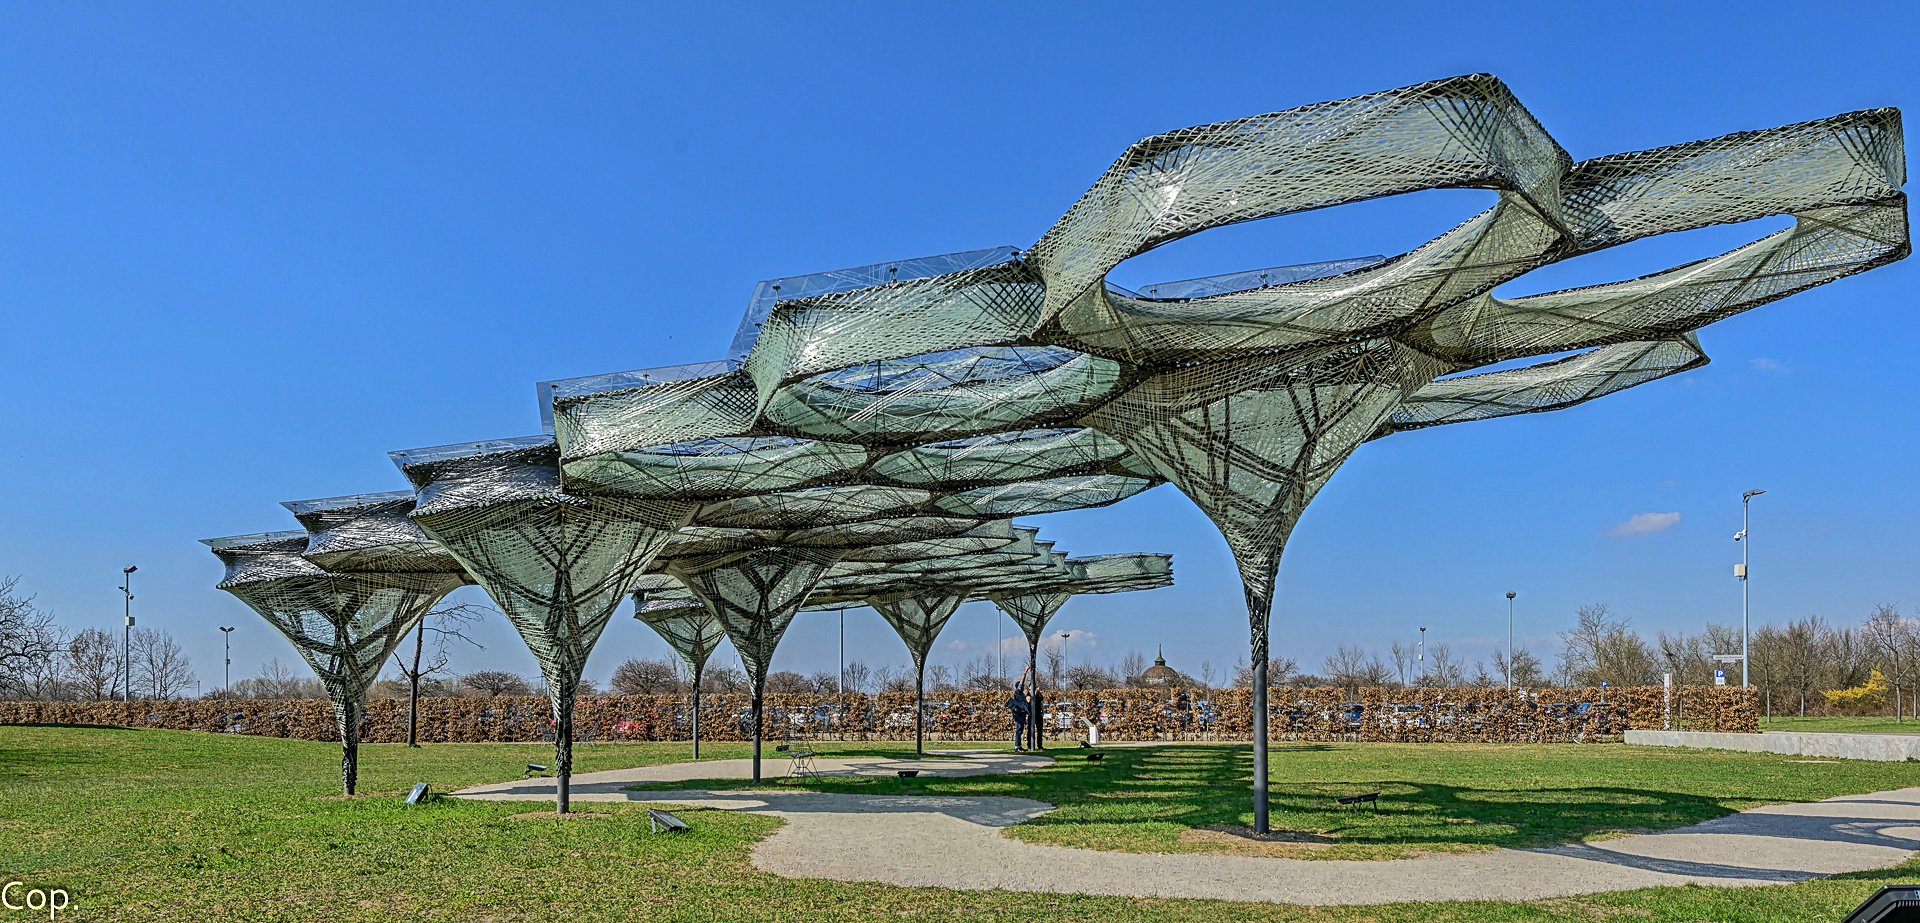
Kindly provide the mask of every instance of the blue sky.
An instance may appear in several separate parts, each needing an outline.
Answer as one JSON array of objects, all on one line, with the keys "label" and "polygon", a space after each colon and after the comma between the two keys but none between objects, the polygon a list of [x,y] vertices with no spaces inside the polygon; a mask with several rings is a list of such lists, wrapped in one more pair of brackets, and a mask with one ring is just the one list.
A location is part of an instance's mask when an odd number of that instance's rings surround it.
[{"label": "blue sky", "polygon": [[[1797,3],[1727,6],[1350,4],[1329,6],[1112,4],[863,6],[415,4],[7,5],[0,16],[0,442],[0,564],[71,627],[119,625],[119,568],[135,563],[140,622],[180,638],[210,688],[219,681],[220,625],[234,625],[236,678],[292,648],[214,584],[220,569],[196,538],[293,526],[278,501],[405,487],[387,450],[537,432],[534,381],[720,357],[757,279],[1035,240],[1129,142],[1152,133],[1481,70],[1498,74],[1577,159],[1883,106],[1920,106],[1916,14],[1905,4],[1811,20]],[[1852,623],[1881,601],[1920,607],[1916,497],[1915,264],[1909,260],[1708,327],[1710,367],[1568,411],[1402,435],[1364,447],[1309,509],[1288,550],[1275,622],[1276,649],[1312,668],[1338,644],[1412,639],[1419,624],[1473,660],[1505,641],[1505,591],[1517,590],[1521,644],[1546,652],[1580,605],[1603,601],[1647,632],[1738,620],[1739,493],[1755,486],[1755,622],[1817,614]],[[1247,648],[1240,592],[1222,541],[1184,498],[1164,487],[1113,508],[1033,520],[1072,553],[1153,550],[1175,553],[1178,588],[1070,603],[1056,627],[1075,633],[1069,656],[1107,661],[1163,643],[1174,666],[1226,665]],[[1208,232],[1129,262],[1113,278],[1124,285],[1409,248],[1484,208],[1487,192],[1437,191]],[[1786,225],[1784,219],[1650,240],[1527,276],[1505,293],[1607,281],[1712,254]],[[799,620],[775,666],[832,669],[835,617]],[[999,628],[991,608],[972,604],[955,617],[938,660],[956,661],[993,647]],[[870,611],[847,613],[849,657],[904,664],[906,652]],[[666,651],[642,626],[620,618],[587,671],[602,680],[621,659]],[[533,660],[503,622],[461,664],[533,672]],[[1663,529],[1619,535],[1636,514],[1675,514]]]}]

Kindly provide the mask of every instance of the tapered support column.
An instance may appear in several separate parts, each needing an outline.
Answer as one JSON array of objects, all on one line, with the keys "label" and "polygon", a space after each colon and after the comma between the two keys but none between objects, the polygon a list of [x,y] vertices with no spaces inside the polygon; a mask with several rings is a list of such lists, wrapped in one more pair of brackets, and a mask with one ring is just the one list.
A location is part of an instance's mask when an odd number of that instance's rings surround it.
[{"label": "tapered support column", "polygon": [[1028,749],[1037,750],[1042,749],[1042,737],[1040,729],[1043,718],[1041,712],[1043,705],[1039,689],[1039,674],[1037,654],[1038,648],[1038,641],[1030,641],[1029,668],[1030,683],[1028,687],[1029,709],[1028,738]]},{"label": "tapered support column", "polygon": [[925,666],[923,660],[916,663],[915,731],[916,756],[924,756],[924,690]]},{"label": "tapered support column", "polygon": [[907,645],[916,671],[914,724],[917,755],[924,755],[924,701],[926,660],[939,633],[966,597],[962,594],[922,593],[869,598],[869,603],[896,632]]},{"label": "tapered support column", "polygon": [[306,532],[284,532],[206,540],[227,566],[227,578],[219,584],[262,616],[293,644],[321,680],[334,708],[342,745],[341,776],[343,793],[353,795],[357,788],[357,749],[364,696],[383,663],[432,606],[463,582],[457,572],[435,572],[434,567],[452,568],[451,561],[403,551],[359,562],[360,566],[390,565],[399,572],[332,572],[302,556],[310,542]]},{"label": "tapered support column", "polygon": [[1068,590],[1049,590],[1017,594],[995,594],[990,599],[1020,626],[1029,644],[1029,663],[1027,672],[1031,682],[1029,689],[1029,733],[1025,744],[1039,750],[1043,700],[1039,692],[1038,645],[1049,621],[1073,594]]},{"label": "tapered support column", "polygon": [[551,700],[554,714],[555,738],[556,811],[563,814],[570,812],[570,779],[572,764],[574,706],[578,687],[576,683],[559,690],[552,690]]},{"label": "tapered support column", "polygon": [[705,604],[696,599],[648,599],[648,592],[638,591],[634,593],[636,613],[635,617],[653,629],[680,655],[692,678],[692,757],[698,759],[700,755],[701,684],[706,663],[725,635],[720,623],[707,609]]},{"label": "tapered support column", "polygon": [[763,716],[765,680],[765,675],[763,671],[753,678],[753,694],[751,706],[752,734],[752,757],[751,780],[756,783],[762,781],[762,744],[764,724]]},{"label": "tapered support column", "polygon": [[765,682],[776,647],[793,618],[820,579],[844,552],[836,549],[773,547],[673,559],[667,569],[703,604],[733,644],[753,684],[753,781],[761,781],[764,696]]},{"label": "tapered support column", "polygon": [[343,790],[346,795],[356,795],[357,781],[357,763],[359,735],[360,707],[357,702],[336,696],[341,703],[336,708],[342,743],[342,774]]},{"label": "tapered support column", "polygon": [[490,596],[533,653],[548,687],[556,735],[556,811],[568,812],[574,696],[590,653],[620,602],[674,531],[689,521],[692,503],[567,494],[560,481],[557,446],[546,436],[390,453],[419,492],[411,519],[455,557]]},{"label": "tapered support column", "polygon": [[1268,693],[1270,656],[1268,633],[1271,598],[1248,590],[1249,617],[1252,626],[1251,639],[1252,673],[1253,801],[1253,828],[1256,833],[1269,833],[1269,718]]},{"label": "tapered support column", "polygon": [[701,688],[703,669],[696,667],[692,672],[692,714],[691,725],[692,757],[697,761],[700,757]]}]

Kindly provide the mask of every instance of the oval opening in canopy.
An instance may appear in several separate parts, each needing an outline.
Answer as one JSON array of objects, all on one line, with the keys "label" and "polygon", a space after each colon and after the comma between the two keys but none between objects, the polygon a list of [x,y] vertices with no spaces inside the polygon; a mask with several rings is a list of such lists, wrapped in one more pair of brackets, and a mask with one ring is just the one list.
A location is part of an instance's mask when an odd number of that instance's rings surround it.
[{"label": "oval opening in canopy", "polygon": [[1495,288],[1495,297],[1509,299],[1637,279],[1726,253],[1793,226],[1796,220],[1790,215],[1780,215],[1662,234],[1578,255],[1540,267]]},{"label": "oval opening in canopy", "polygon": [[1124,261],[1109,274],[1108,282],[1144,298],[1160,297],[1154,287],[1168,282],[1231,274],[1268,267],[1285,267],[1375,255],[1391,257],[1406,253],[1442,235],[1496,204],[1498,193],[1478,189],[1425,190],[1226,225],[1182,237]]}]

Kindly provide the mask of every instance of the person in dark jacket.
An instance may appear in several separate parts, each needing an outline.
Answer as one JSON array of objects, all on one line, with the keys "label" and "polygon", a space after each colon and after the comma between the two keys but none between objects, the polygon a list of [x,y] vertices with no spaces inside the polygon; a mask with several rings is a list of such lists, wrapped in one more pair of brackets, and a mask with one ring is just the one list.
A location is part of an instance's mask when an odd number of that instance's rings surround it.
[{"label": "person in dark jacket", "polygon": [[1017,752],[1024,752],[1027,726],[1030,719],[1030,708],[1029,699],[1024,688],[1024,681],[1028,676],[1024,670],[1021,679],[1017,681],[1012,695],[1008,701],[1007,706],[1013,717],[1015,728],[1015,748]]}]

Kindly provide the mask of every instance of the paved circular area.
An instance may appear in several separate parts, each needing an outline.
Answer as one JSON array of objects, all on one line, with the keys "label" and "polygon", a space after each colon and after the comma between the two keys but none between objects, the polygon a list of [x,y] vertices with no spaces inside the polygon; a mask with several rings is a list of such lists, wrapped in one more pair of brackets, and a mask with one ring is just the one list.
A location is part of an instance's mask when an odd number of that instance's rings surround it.
[{"label": "paved circular area", "polygon": [[[1051,758],[1035,754],[998,751],[949,750],[928,752],[929,759],[918,760],[877,757],[816,757],[813,761],[815,775],[893,777],[902,769],[918,770],[922,776],[956,777],[1029,771],[1052,764]],[[574,774],[571,778],[570,798],[585,801],[654,801],[658,796],[636,797],[639,793],[624,791],[630,785],[710,779],[751,779],[751,759],[693,761],[629,769]],[[546,776],[464,789],[454,795],[495,800],[553,800],[554,780]],[[785,754],[776,754],[770,748],[762,761],[763,781],[776,782],[787,774],[790,761]]]},{"label": "paved circular area", "polygon": [[[1052,806],[1021,798],[844,795],[793,791],[741,792],[625,791],[638,782],[746,776],[728,760],[575,775],[572,796],[580,801],[624,801],[725,808],[780,817],[787,823],[753,850],[754,865],[778,875],[918,886],[1153,897],[1185,897],[1323,905],[1466,900],[1528,900],[1686,883],[1730,886],[1775,884],[1898,864],[1920,846],[1920,787],[1762,808],[1671,831],[1532,850],[1503,850],[1389,861],[1302,860],[1199,854],[1128,854],[1027,843],[1002,836],[1000,829],[1045,814]],[[975,753],[959,761],[821,760],[823,770],[890,776],[897,767],[955,776],[1026,770],[1048,762],[1043,756]],[[458,791],[459,796],[517,800],[551,800],[553,780],[535,779]]]}]

